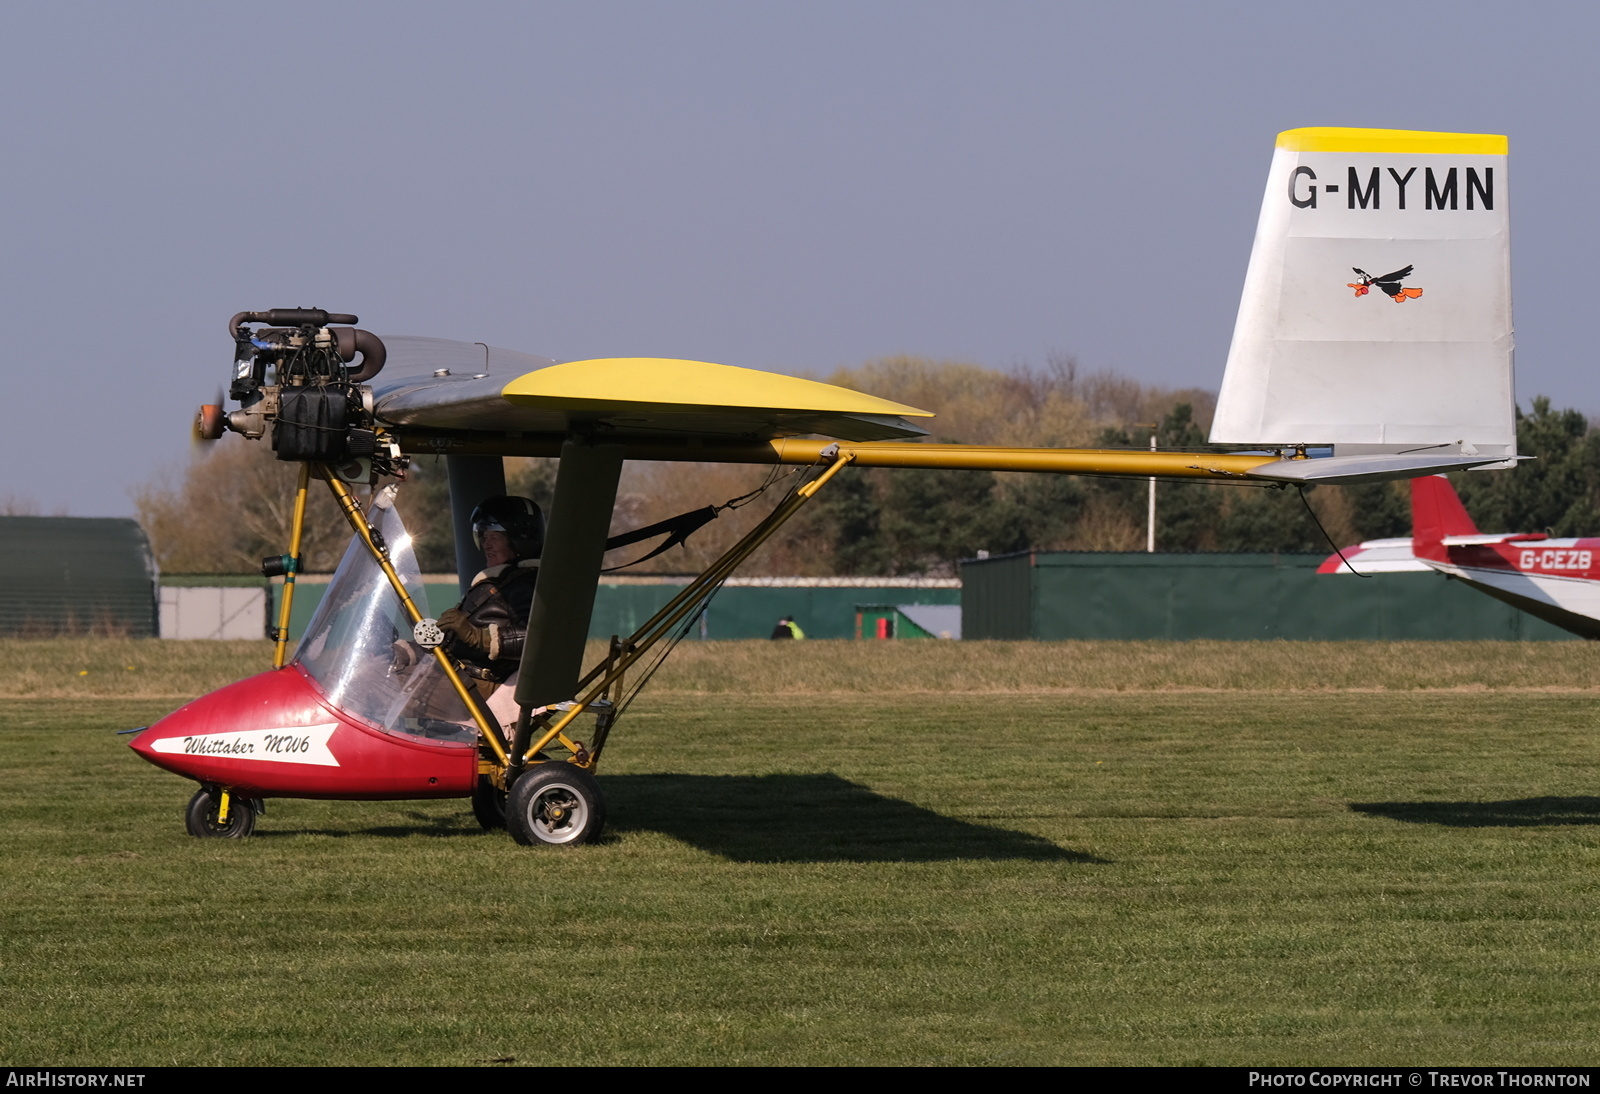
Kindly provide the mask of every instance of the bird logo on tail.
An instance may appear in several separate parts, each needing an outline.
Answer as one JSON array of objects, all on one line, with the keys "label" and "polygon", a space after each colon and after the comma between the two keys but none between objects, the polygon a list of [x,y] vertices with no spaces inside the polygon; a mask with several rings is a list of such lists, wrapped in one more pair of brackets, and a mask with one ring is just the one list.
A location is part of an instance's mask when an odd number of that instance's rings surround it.
[{"label": "bird logo on tail", "polygon": [[1403,303],[1408,299],[1419,298],[1423,293],[1422,288],[1405,288],[1400,283],[1411,274],[1414,267],[1409,265],[1394,272],[1375,277],[1358,268],[1352,267],[1353,271],[1361,278],[1358,283],[1347,283],[1347,287],[1354,289],[1356,297],[1366,296],[1374,285],[1397,303]]}]

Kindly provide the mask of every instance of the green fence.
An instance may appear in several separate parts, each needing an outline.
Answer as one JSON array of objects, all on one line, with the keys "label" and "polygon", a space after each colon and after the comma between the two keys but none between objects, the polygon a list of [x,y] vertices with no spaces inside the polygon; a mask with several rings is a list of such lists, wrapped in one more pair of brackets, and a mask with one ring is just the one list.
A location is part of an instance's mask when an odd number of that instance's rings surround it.
[{"label": "green fence", "polygon": [[[715,640],[769,638],[779,617],[792,616],[810,638],[855,638],[857,605],[869,603],[918,604],[959,604],[962,590],[956,588],[853,585],[742,585],[725,587],[717,594],[705,616],[692,624],[689,637]],[[684,587],[686,582],[600,584],[589,631],[591,639],[631,634]],[[303,633],[327,586],[314,578],[297,582],[291,617],[291,637],[296,639]],[[455,579],[426,582],[429,613],[436,616],[461,599]],[[274,597],[281,595],[281,586],[273,587]]]},{"label": "green fence", "polygon": [[[962,564],[962,589],[881,585],[745,585],[725,587],[689,632],[692,639],[765,639],[780,616],[793,616],[811,638],[855,638],[858,606],[924,604],[961,604],[963,636],[968,639],[1469,639],[1564,640],[1574,636],[1434,572],[1382,574],[1366,577],[1315,574],[1322,554],[1171,554],[1058,552],[1006,556]],[[631,633],[682,588],[681,582],[605,583],[599,587],[590,630],[593,639]],[[299,637],[327,587],[313,576],[298,584],[290,635]],[[428,581],[428,611],[437,616],[460,598],[454,579]]]},{"label": "green fence", "polygon": [[1390,639],[1455,640],[1472,639],[1553,640],[1576,637],[1437,573],[1394,573],[1366,576],[1316,574],[1323,554],[1169,554],[1057,552],[1013,555],[962,564],[964,637],[1002,639]]}]

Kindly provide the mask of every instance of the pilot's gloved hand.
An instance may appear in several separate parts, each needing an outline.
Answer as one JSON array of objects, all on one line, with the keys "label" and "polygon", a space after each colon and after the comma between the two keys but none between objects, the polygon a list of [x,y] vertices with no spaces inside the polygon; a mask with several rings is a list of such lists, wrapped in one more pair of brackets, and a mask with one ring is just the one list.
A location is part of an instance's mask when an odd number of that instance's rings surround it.
[{"label": "pilot's gloved hand", "polygon": [[409,672],[419,662],[421,655],[421,650],[415,643],[404,640],[396,640],[391,644],[392,660],[390,669],[391,675],[403,675]]},{"label": "pilot's gloved hand", "polygon": [[441,614],[438,621],[440,628],[462,645],[481,654],[488,654],[493,638],[488,628],[478,626],[472,623],[469,617],[458,608],[453,608]]}]

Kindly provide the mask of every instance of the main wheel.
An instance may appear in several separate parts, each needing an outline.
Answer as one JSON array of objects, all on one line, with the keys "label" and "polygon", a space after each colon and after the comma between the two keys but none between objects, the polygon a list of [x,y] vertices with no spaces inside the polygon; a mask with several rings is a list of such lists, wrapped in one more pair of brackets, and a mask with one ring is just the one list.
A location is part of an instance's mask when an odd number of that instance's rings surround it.
[{"label": "main wheel", "polygon": [[256,805],[251,799],[230,795],[228,819],[226,823],[218,823],[219,802],[218,795],[212,789],[203,787],[191,798],[186,811],[186,828],[190,835],[203,838],[245,838],[253,832],[256,818]]},{"label": "main wheel", "polygon": [[567,763],[554,762],[537,765],[518,778],[507,795],[506,826],[517,843],[526,845],[587,843],[597,840],[603,828],[605,813],[604,797],[594,778],[585,771]]},{"label": "main wheel", "polygon": [[480,776],[471,798],[473,814],[482,828],[489,831],[506,828],[507,793],[499,789],[486,777]]}]

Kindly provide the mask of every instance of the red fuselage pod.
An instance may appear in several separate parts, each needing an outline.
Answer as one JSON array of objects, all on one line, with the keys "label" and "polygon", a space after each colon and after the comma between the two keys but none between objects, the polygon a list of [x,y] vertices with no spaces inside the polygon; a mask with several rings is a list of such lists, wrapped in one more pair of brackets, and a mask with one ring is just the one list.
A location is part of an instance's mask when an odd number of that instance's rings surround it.
[{"label": "red fuselage pod", "polygon": [[340,799],[395,800],[470,796],[477,779],[477,747],[470,740],[441,741],[381,731],[334,708],[302,669],[292,664],[233,684],[193,701],[149,727],[133,739],[130,747],[151,763],[194,780],[226,786],[241,796]]}]

